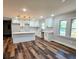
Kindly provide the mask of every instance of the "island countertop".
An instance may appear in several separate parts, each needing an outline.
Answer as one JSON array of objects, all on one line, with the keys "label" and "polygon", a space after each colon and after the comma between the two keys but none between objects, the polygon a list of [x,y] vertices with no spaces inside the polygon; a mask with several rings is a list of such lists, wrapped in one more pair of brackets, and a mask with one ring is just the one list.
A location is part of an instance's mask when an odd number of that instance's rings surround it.
[{"label": "island countertop", "polygon": [[19,34],[32,34],[33,33],[34,34],[36,32],[13,32],[12,34],[18,35]]}]

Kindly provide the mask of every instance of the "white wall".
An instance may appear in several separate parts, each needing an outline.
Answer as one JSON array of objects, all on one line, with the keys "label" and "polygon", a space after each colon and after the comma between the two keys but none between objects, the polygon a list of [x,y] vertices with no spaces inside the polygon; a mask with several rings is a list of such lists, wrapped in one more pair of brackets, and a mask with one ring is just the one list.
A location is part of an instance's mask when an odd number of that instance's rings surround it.
[{"label": "white wall", "polygon": [[[47,39],[51,41],[56,41],[57,42],[65,45],[76,49],[76,40],[75,39],[70,37],[70,32],[71,24],[70,26],[71,22],[71,19],[75,17],[76,17],[76,11],[71,11],[73,12],[70,12],[56,16],[55,15],[53,22],[54,20],[53,26],[54,24],[53,30],[54,34],[52,35],[50,39]],[[60,20],[65,20],[69,23],[67,23],[66,36],[65,37],[61,36],[59,36],[59,24]]]}]

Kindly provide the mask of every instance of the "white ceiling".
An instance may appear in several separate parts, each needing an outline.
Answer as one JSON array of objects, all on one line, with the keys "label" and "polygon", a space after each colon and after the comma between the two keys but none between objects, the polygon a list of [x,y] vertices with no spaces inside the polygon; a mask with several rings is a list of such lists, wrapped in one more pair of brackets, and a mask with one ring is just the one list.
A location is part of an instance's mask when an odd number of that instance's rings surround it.
[{"label": "white ceiling", "polygon": [[[3,0],[3,12],[4,16],[14,16],[23,15],[24,17],[24,15],[28,17],[28,16],[33,17],[46,16],[50,16],[52,13],[56,15],[62,13],[70,11],[76,10],[76,0],[66,0],[63,4],[62,0]],[[25,13],[20,10],[23,8],[27,8],[27,12],[25,12]]]}]

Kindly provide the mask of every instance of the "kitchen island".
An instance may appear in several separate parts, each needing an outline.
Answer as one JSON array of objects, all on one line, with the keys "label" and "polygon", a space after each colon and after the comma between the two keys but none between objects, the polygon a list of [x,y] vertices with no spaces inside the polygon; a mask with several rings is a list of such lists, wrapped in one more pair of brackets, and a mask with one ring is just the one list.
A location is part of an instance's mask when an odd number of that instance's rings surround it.
[{"label": "kitchen island", "polygon": [[13,43],[16,43],[29,41],[35,40],[35,32],[14,32],[12,33]]}]

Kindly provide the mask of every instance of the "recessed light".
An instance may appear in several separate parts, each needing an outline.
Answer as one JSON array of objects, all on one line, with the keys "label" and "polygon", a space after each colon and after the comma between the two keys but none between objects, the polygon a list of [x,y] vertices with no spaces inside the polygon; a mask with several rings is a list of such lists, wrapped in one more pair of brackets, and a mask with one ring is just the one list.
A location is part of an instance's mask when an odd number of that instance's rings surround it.
[{"label": "recessed light", "polygon": [[52,17],[56,15],[52,14],[51,14]]},{"label": "recessed light", "polygon": [[65,2],[67,0],[62,0],[62,2]]},{"label": "recessed light", "polygon": [[22,11],[25,12],[28,10],[25,8],[23,8]]},{"label": "recessed light", "polygon": [[43,18],[43,16],[40,16],[40,18]]}]

